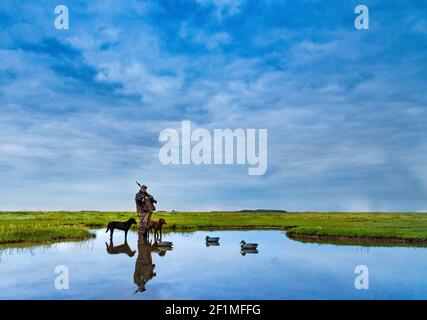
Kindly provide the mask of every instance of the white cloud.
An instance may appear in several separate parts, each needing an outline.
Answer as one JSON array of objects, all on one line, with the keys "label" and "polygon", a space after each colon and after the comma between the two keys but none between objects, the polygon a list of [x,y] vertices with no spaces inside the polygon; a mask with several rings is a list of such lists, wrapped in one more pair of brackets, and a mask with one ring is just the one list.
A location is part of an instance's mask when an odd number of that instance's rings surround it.
[{"label": "white cloud", "polygon": [[202,6],[207,7],[213,7],[214,9],[215,15],[218,20],[222,20],[225,18],[238,14],[240,11],[241,6],[245,5],[246,0],[196,0],[197,3]]},{"label": "white cloud", "polygon": [[221,32],[207,33],[203,30],[191,28],[185,23],[182,23],[180,28],[179,35],[181,39],[188,39],[192,41],[197,44],[203,45],[209,50],[213,50],[224,45],[228,44],[232,41],[232,37],[227,32],[219,31]]},{"label": "white cloud", "polygon": [[[421,163],[425,157],[425,91],[420,56],[415,50],[406,53],[403,63],[398,56],[389,61],[387,55],[375,61],[384,46],[379,36],[375,43],[357,33],[340,30],[318,30],[274,28],[253,24],[254,38],[248,43],[238,37],[239,27],[228,28],[214,20],[214,26],[193,24],[191,17],[184,21],[167,20],[167,26],[140,17],[122,4],[117,4],[118,19],[114,12],[115,2],[110,1],[105,11],[96,11],[100,4],[93,4],[90,19],[81,18],[61,40],[80,52],[82,60],[91,73],[77,76],[66,68],[82,62],[70,59],[71,65],[61,65],[62,60],[42,52],[8,49],[0,49],[0,73],[12,76],[8,81],[0,81],[0,132],[0,169],[2,177],[9,184],[0,186],[1,209],[31,208],[52,209],[133,209],[134,179],[143,179],[160,199],[160,209],[283,208],[293,210],[304,210],[426,208],[425,166]],[[267,175],[255,178],[247,176],[247,167],[205,167],[163,166],[158,163],[158,134],[163,128],[178,127],[182,119],[207,128],[269,128],[269,163]],[[199,0],[199,5],[210,9],[219,20],[239,14],[244,1]],[[1,31],[5,39],[19,38],[26,41],[46,33],[24,27],[26,34],[22,39],[15,31]],[[208,48],[201,55],[185,49],[189,42]],[[23,200],[19,198],[24,184],[37,192]],[[236,38],[246,51],[232,50]],[[43,27],[46,18],[40,17],[35,21]],[[250,192],[263,193],[256,201]]]}]

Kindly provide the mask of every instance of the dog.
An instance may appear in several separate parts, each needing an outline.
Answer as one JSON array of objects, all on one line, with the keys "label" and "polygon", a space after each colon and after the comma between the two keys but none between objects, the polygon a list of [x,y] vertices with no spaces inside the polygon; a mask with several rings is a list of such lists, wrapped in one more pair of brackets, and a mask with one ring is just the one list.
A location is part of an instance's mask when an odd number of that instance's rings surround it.
[{"label": "dog", "polygon": [[157,221],[151,221],[150,224],[150,229],[153,229],[155,237],[158,237],[158,232],[160,235],[160,239],[162,236],[162,226],[167,223],[166,222],[164,218],[163,220],[162,218]]},{"label": "dog", "polygon": [[136,220],[134,218],[130,218],[128,221],[124,222],[113,221],[108,223],[106,233],[109,231],[111,232],[110,235],[110,239],[112,239],[113,235],[115,229],[124,231],[125,233],[125,239],[127,239],[127,234],[130,228],[133,224],[137,224]]}]

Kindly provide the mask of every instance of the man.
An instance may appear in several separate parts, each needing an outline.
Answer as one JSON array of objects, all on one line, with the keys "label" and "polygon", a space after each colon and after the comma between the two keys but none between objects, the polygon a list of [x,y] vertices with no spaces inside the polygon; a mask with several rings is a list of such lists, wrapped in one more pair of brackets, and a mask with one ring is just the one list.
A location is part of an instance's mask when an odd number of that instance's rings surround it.
[{"label": "man", "polygon": [[139,191],[135,196],[136,208],[138,214],[141,218],[139,230],[144,236],[146,236],[153,211],[157,209],[154,206],[157,202],[152,195],[147,192],[147,186],[142,185]]}]

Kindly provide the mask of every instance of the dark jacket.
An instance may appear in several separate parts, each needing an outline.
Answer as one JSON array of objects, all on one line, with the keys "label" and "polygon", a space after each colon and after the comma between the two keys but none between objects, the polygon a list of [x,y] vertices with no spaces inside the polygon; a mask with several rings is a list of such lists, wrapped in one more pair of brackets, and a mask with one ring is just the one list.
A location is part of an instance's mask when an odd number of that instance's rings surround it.
[{"label": "dark jacket", "polygon": [[154,204],[157,203],[153,196],[146,192],[139,191],[135,196],[136,208],[138,213],[143,213],[143,211],[151,211],[152,209],[148,207],[144,200],[146,199],[144,198],[148,198],[153,205],[154,208]]}]

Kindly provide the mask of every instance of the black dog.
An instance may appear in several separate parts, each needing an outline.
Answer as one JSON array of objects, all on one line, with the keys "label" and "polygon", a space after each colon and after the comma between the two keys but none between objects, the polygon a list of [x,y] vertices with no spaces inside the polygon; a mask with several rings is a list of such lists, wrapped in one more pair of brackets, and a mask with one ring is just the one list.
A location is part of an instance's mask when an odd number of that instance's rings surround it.
[{"label": "black dog", "polygon": [[132,218],[125,222],[121,222],[113,221],[108,223],[106,232],[108,232],[110,229],[110,238],[114,237],[113,236],[114,230],[116,229],[120,230],[125,231],[125,238],[126,240],[128,231],[132,225],[133,224],[137,224],[136,220],[133,218]]}]

